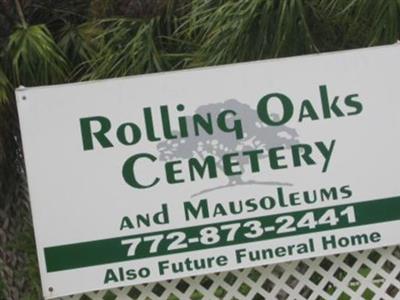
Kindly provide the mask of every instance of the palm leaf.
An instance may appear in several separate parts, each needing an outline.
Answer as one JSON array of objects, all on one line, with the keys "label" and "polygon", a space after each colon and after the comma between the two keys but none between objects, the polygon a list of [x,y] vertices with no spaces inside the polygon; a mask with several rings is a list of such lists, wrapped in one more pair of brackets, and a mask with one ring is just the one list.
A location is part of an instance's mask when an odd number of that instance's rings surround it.
[{"label": "palm leaf", "polygon": [[352,48],[394,43],[399,39],[400,27],[400,0],[369,1],[367,0],[318,0],[317,6],[324,19],[330,19],[334,29],[332,30],[338,32],[343,32],[341,40],[334,43],[334,47],[345,48]]},{"label": "palm leaf", "polygon": [[17,27],[15,31],[10,36],[7,49],[7,54],[11,63],[11,71],[13,75],[13,80],[15,85],[28,85],[26,86],[37,85],[52,84],[64,82],[68,79],[69,67],[68,63],[62,52],[53,39],[50,33],[44,25],[33,25],[35,26]]},{"label": "palm leaf", "polygon": [[139,20],[120,18],[111,20],[103,21],[102,25],[106,27],[104,33],[96,38],[102,40],[104,44],[96,57],[90,61],[90,70],[84,79],[94,79],[115,77],[154,72],[170,69],[168,62],[162,51],[161,41],[157,34],[159,29],[159,17],[148,20]]},{"label": "palm leaf", "polygon": [[68,59],[73,70],[72,75],[73,80],[85,73],[87,68],[87,62],[91,61],[97,54],[103,44],[101,39],[97,37],[103,33],[103,29],[94,22],[86,22],[79,25],[67,24],[61,31],[58,45]]},{"label": "palm leaf", "polygon": [[212,65],[245,61],[271,57],[286,56],[316,51],[306,20],[306,8],[301,0],[278,1],[274,0],[260,0],[226,1],[215,7],[203,4],[201,0],[193,0],[196,11],[193,13],[196,17],[195,21],[189,22],[190,26],[186,27],[189,35],[197,31],[199,48],[195,55],[193,65]]}]

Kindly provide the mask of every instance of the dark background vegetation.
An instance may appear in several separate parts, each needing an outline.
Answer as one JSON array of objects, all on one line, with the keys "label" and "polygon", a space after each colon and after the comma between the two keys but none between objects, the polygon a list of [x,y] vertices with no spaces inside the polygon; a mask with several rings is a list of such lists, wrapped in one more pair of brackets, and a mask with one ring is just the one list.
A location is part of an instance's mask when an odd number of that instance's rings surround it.
[{"label": "dark background vegetation", "polygon": [[114,77],[271,58],[395,43],[399,39],[400,27],[400,0],[188,0],[0,0],[0,299],[41,299],[40,287],[19,133],[18,122],[13,91],[18,85],[31,86],[53,84]]}]

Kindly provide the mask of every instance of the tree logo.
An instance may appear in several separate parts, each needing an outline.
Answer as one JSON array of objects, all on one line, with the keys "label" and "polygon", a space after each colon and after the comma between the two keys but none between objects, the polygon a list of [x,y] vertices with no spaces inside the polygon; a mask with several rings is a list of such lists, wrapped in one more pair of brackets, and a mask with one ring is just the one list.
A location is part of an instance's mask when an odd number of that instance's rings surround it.
[{"label": "tree logo", "polygon": [[[231,110],[235,111],[243,122],[243,138],[239,140],[232,134],[226,132],[218,131],[210,135],[204,132],[196,136],[192,136],[175,140],[169,140],[163,141],[157,144],[160,161],[166,161],[178,159],[189,159],[193,157],[197,157],[203,160],[209,155],[213,155],[217,160],[217,167],[223,171],[222,155],[232,152],[245,151],[260,149],[265,149],[273,147],[282,147],[287,148],[298,142],[298,134],[295,129],[285,126],[268,126],[259,120],[256,110],[253,109],[248,105],[233,99],[224,102],[199,106],[194,113],[202,115],[211,114],[213,119],[222,111],[227,110]],[[240,175],[228,177],[228,184],[201,191],[191,196],[192,197],[219,189],[240,185],[268,185],[291,186],[291,183],[268,181],[253,181],[255,180],[244,181]],[[243,166],[250,162],[242,157],[240,159],[240,166],[243,172]],[[278,119],[278,115],[273,113],[272,118]]]}]

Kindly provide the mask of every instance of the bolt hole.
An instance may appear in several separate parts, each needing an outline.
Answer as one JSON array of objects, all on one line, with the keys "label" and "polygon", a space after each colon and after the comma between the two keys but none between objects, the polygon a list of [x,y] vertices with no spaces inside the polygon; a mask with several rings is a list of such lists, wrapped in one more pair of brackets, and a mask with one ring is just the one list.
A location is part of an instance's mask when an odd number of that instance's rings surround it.
[{"label": "bolt hole", "polygon": [[49,289],[49,292],[53,292],[54,288],[53,290],[53,287],[49,287],[48,291]]},{"label": "bolt hole", "polygon": [[22,100],[26,100],[28,98],[26,96],[22,96]]}]

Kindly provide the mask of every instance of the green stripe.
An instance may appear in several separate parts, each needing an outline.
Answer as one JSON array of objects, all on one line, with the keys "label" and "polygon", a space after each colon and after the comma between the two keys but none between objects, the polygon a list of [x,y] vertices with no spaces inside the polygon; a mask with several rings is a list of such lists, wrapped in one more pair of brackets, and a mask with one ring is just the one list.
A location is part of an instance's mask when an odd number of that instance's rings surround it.
[{"label": "green stripe", "polygon": [[[400,196],[397,197],[329,207],[258,217],[226,222],[201,225],[176,229],[122,237],[49,247],[44,249],[47,271],[52,272],[119,262],[185,252],[239,244],[265,240],[270,240],[276,238],[343,228],[400,220]],[[255,220],[260,221],[263,225],[263,227],[276,225],[275,220],[280,216],[291,216],[295,218],[295,225],[299,219],[303,217],[306,212],[313,212],[317,220],[330,208],[335,209],[336,215],[347,206],[354,206],[356,217],[356,222],[351,224],[348,223],[346,218],[340,218],[340,220],[335,226],[325,225],[318,225],[315,229],[303,228],[299,228],[294,232],[279,234],[275,232],[270,232],[264,233],[260,238],[248,238],[243,235],[250,229],[241,227],[237,232],[235,240],[230,242],[226,242],[227,230],[219,230],[219,234],[221,239],[218,243],[210,245],[204,245],[200,243],[189,244],[187,248],[169,251],[167,251],[167,247],[171,242],[171,240],[164,240],[160,243],[158,253],[149,253],[150,242],[141,242],[136,251],[136,255],[132,257],[127,256],[128,245],[122,245],[120,241],[129,238],[152,236],[156,234],[166,234],[179,231],[185,233],[188,239],[195,237],[199,237],[199,231],[203,228],[211,226],[219,226],[227,224],[240,223],[242,224],[248,221]]]}]

